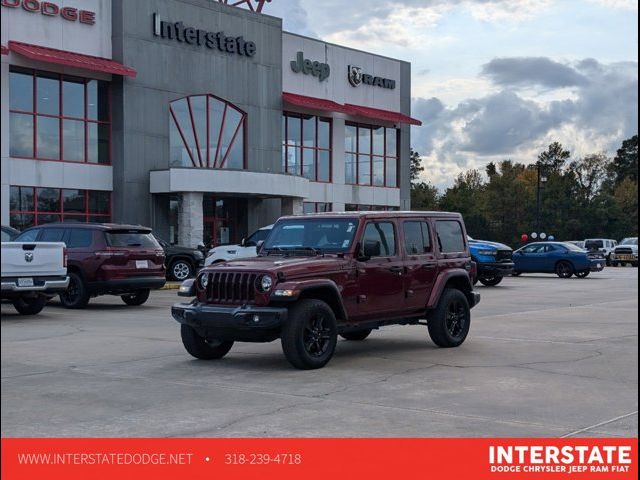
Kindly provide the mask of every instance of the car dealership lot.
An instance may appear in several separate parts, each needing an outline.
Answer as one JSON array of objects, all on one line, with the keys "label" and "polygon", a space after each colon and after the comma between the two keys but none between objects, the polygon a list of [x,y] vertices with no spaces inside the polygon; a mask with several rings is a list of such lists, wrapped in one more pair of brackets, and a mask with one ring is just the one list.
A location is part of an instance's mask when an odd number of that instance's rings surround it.
[{"label": "car dealership lot", "polygon": [[2,436],[552,436],[637,436],[638,302],[638,277],[636,268],[608,268],[585,279],[562,280],[552,275],[530,275],[506,279],[498,288],[477,287],[483,299],[472,313],[472,328],[467,342],[457,349],[438,349],[430,342],[425,326],[389,327],[374,332],[365,342],[339,341],[335,357],[327,367],[312,371],[293,370],[282,355],[279,341],[268,344],[237,344],[222,361],[205,362],[192,359],[181,346],[178,324],[170,317],[169,306],[178,299],[173,291],[156,291],[142,307],[127,307],[118,297],[99,297],[79,312],[52,305],[35,317],[19,317],[11,305],[2,305]]}]

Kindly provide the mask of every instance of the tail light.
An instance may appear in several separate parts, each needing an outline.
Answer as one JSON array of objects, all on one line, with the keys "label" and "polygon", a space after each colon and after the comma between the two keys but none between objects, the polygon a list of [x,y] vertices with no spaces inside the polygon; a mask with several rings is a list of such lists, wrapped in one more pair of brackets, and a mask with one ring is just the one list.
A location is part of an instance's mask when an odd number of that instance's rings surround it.
[{"label": "tail light", "polygon": [[65,268],[67,267],[68,259],[68,254],[67,249],[65,246],[63,249],[63,267]]}]

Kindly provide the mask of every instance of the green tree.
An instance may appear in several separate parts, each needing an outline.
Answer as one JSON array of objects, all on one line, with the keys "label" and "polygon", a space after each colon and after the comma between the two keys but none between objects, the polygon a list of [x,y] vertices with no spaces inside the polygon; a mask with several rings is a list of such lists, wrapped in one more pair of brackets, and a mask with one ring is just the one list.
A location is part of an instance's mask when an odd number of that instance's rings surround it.
[{"label": "green tree", "polygon": [[418,181],[420,174],[424,171],[424,167],[422,164],[422,160],[420,154],[412,149],[411,148],[410,155],[410,179],[412,183]]},{"label": "green tree", "polygon": [[629,179],[637,184],[638,180],[638,136],[634,135],[633,137],[623,141],[621,148],[617,150],[617,153],[610,167],[610,173],[612,174],[615,186],[618,186],[625,179]]},{"label": "green tree", "polygon": [[411,207],[413,210],[428,211],[439,210],[439,193],[437,188],[429,183],[425,182],[421,182],[412,184],[411,193]]},{"label": "green tree", "polygon": [[546,150],[538,155],[538,161],[541,165],[544,172],[548,174],[559,173],[562,169],[567,161],[570,157],[570,152],[563,147],[559,142],[552,142]]}]

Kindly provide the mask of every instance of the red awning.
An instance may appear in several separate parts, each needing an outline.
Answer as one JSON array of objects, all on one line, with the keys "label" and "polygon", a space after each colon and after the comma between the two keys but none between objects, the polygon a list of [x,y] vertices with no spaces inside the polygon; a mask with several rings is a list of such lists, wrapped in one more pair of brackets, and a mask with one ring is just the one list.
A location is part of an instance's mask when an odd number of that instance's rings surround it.
[{"label": "red awning", "polygon": [[349,104],[344,105],[351,110],[352,114],[365,117],[371,119],[382,120],[397,123],[402,123],[420,126],[422,122],[401,113],[367,107]]},{"label": "red awning", "polygon": [[8,55],[9,53],[9,49],[3,45],[0,45],[0,54],[4,55]]},{"label": "red awning", "polygon": [[39,46],[13,41],[9,41],[9,50],[34,60],[74,67],[88,70],[120,75],[134,77],[138,74],[134,69],[121,64],[113,60],[71,52]]},{"label": "red awning", "polygon": [[295,94],[285,92],[283,95],[283,101],[291,105],[318,110],[336,112],[348,114],[353,114],[352,110],[343,105],[329,100],[311,97]]}]

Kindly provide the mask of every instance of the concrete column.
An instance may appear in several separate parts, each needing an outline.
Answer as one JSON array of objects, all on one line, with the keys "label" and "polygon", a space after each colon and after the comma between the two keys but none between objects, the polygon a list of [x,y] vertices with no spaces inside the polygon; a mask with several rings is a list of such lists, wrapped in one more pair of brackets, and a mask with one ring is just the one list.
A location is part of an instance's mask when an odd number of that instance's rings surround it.
[{"label": "concrete column", "polygon": [[178,217],[178,241],[179,245],[187,247],[196,247],[203,242],[203,193],[199,192],[183,192],[181,195]]},{"label": "concrete column", "polygon": [[332,144],[332,184],[344,185],[345,181],[345,121],[343,118],[339,118],[333,117]]},{"label": "concrete column", "polygon": [[282,212],[282,216],[293,215],[303,215],[303,203],[302,199],[298,198],[287,197],[281,200],[282,204],[281,210]]}]

